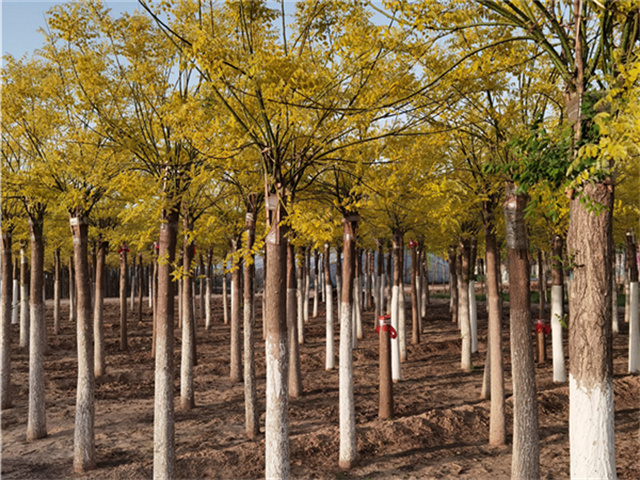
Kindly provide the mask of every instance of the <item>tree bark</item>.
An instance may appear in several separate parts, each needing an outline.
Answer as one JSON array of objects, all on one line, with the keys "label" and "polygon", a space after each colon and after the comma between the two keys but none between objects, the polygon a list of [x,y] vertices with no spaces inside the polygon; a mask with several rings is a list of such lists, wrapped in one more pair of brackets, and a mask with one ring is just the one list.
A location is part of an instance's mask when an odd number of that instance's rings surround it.
[{"label": "tree bark", "polygon": [[412,344],[416,345],[420,343],[420,316],[419,297],[418,274],[418,258],[417,245],[412,247],[411,248],[411,292],[412,314]]},{"label": "tree bark", "polygon": [[[299,316],[300,313],[297,307],[299,298],[298,285],[296,277],[296,267],[295,248],[289,240],[287,248],[287,321],[289,344],[289,373],[288,378],[289,394],[291,398],[298,398],[302,393],[302,377],[301,373],[298,336]],[[303,284],[303,277],[299,281]]]},{"label": "tree bark", "polygon": [[379,418],[386,419],[392,418],[394,413],[392,372],[391,361],[391,346],[390,325],[386,325],[390,322],[390,316],[381,316],[378,318],[379,326],[379,412],[378,414]]},{"label": "tree bark", "polygon": [[138,255],[138,280],[139,278],[138,285],[138,323],[141,324],[142,322],[142,314],[143,310],[142,306],[143,302],[143,281],[142,281],[144,277],[143,272],[143,260],[142,251]]},{"label": "tree bark", "polygon": [[458,306],[459,324],[461,336],[461,369],[468,372],[472,370],[471,353],[471,330],[469,304],[469,278],[470,274],[471,242],[469,238],[461,238],[459,242],[459,259],[460,263],[458,283]]},{"label": "tree bark", "polygon": [[297,294],[297,326],[298,344],[300,345],[304,343],[304,304],[305,266],[304,247],[298,247],[298,271]]},{"label": "tree bark", "polygon": [[340,314],[340,349],[339,372],[339,399],[340,441],[339,468],[348,469],[354,467],[357,457],[353,374],[352,337],[353,333],[352,320],[352,303],[355,262],[355,249],[357,230],[357,220],[351,220],[347,216],[343,220],[343,246],[344,258],[343,267],[342,304]]},{"label": "tree bark", "polygon": [[[567,240],[568,251],[572,254],[571,260],[573,281],[569,294],[569,342],[570,372],[570,453],[572,478],[616,478],[614,432],[611,309],[611,243],[609,237],[612,226],[611,212],[613,196],[608,183],[585,184],[581,197],[572,200],[570,206],[571,215]],[[604,207],[604,211],[597,211],[600,207]]]},{"label": "tree bark", "polygon": [[458,324],[458,292],[457,257],[457,249],[454,247],[449,247],[449,266],[450,288],[450,309],[452,316],[452,323]]},{"label": "tree bark", "polygon": [[43,230],[44,208],[34,207],[29,214],[29,224],[31,236],[31,260],[32,268],[30,297],[31,319],[29,361],[29,400],[27,434],[27,441],[32,441],[46,436],[45,395],[44,372],[44,354],[46,346],[45,337],[45,315],[43,299],[44,269],[44,245]]},{"label": "tree bark", "polygon": [[54,325],[54,334],[58,335],[60,332],[60,309],[61,287],[61,278],[60,249],[56,248],[54,255],[54,317],[53,321]]},{"label": "tree bark", "polygon": [[384,274],[384,258],[382,241],[376,238],[377,254],[377,266],[376,279],[374,291],[374,322],[378,323],[378,317],[384,315],[384,286],[383,282]]},{"label": "tree bark", "polygon": [[[284,207],[279,200],[273,213],[274,217],[266,238],[267,273],[265,289],[266,303],[265,321],[266,325],[266,343],[265,347],[266,365],[266,405],[265,428],[265,478],[275,478],[288,479],[290,475],[289,450],[288,401],[288,359],[287,336],[286,295],[287,246],[286,237],[287,229],[283,224],[285,217]],[[284,192],[280,192],[279,198],[284,197]]]},{"label": "tree bark", "polygon": [[75,272],[73,260],[73,254],[69,258],[69,263],[68,267],[69,273],[69,307],[70,311],[69,316],[69,321],[73,326],[76,321],[76,312],[77,308],[76,297],[76,291]]},{"label": "tree bark", "polygon": [[[241,293],[240,286],[241,278],[242,260],[236,259],[233,264],[231,275],[231,343],[230,350],[231,354],[230,365],[230,378],[231,382],[236,383],[242,382],[242,359],[241,336]],[[237,254],[240,240],[235,238],[231,241],[233,254]]]},{"label": "tree bark", "polygon": [[[158,254],[158,250],[154,249],[153,270],[153,319],[152,342],[151,354],[152,358],[156,359],[157,340],[158,320],[158,277],[159,273]],[[157,244],[159,248],[159,244]]]},{"label": "tree bark", "polygon": [[194,359],[195,337],[194,327],[195,319],[193,314],[192,301],[194,285],[192,264],[194,259],[193,223],[185,210],[183,219],[184,237],[183,241],[182,308],[181,353],[180,376],[180,406],[182,410],[189,411],[195,407],[194,386]]},{"label": "tree bark", "polygon": [[[212,266],[213,252],[213,248],[210,247],[207,254],[206,277],[205,307],[205,329],[208,330],[211,328],[212,317],[211,306],[212,284],[211,277]],[[255,272],[255,266],[254,269]]]},{"label": "tree bark", "polygon": [[2,290],[0,300],[0,305],[2,326],[0,340],[1,372],[0,409],[4,410],[12,407],[11,366],[11,324],[13,293],[13,284],[12,280],[13,274],[12,245],[13,236],[11,231],[3,228],[1,233],[2,243],[2,268],[1,272],[2,276]]},{"label": "tree bark", "polygon": [[223,322],[226,326],[229,322],[229,312],[228,289],[228,284],[226,268],[226,262],[223,262],[222,281],[222,291],[223,313]]},{"label": "tree bark", "polygon": [[334,337],[334,313],[332,293],[332,285],[330,263],[330,245],[325,243],[323,256],[324,266],[326,309],[326,353],[325,370],[332,370],[335,368]]},{"label": "tree bark", "polygon": [[536,389],[531,332],[532,328],[529,289],[529,271],[528,246],[524,213],[528,200],[526,195],[516,193],[515,184],[507,183],[504,206],[509,272],[512,371],[514,399],[514,422],[512,468],[512,479],[526,479],[539,478],[539,437]]},{"label": "tree bark", "polygon": [[[244,386],[245,408],[245,430],[248,438],[256,438],[259,433],[259,415],[257,402],[254,335],[255,325],[255,294],[254,290],[255,270],[255,259],[253,253],[248,253],[249,258],[244,264],[244,306],[243,313],[244,347]],[[253,252],[255,233],[255,210],[246,212],[245,219],[245,230],[246,234],[245,247],[247,252]],[[255,206],[255,198],[250,202]]]},{"label": "tree bark", "polygon": [[499,270],[499,251],[496,239],[494,213],[488,211],[489,215],[485,224],[486,264],[486,277],[489,313],[489,320],[488,347],[490,351],[490,395],[491,399],[489,433],[489,444],[497,446],[506,444],[505,407],[504,374],[502,346],[502,316],[498,282]]},{"label": "tree bark", "polygon": [[174,362],[173,358],[174,342],[174,285],[171,279],[172,267],[175,260],[179,213],[176,206],[168,211],[163,209],[160,229],[158,271],[158,281],[156,325],[155,386],[154,413],[154,455],[153,476],[155,480],[175,478],[175,460],[174,389]]},{"label": "tree bark", "polygon": [[314,297],[312,315],[313,318],[317,318],[318,314],[318,306],[320,291],[319,284],[320,286],[319,277],[319,253],[317,249],[314,249],[314,281],[313,283]]},{"label": "tree bark", "polygon": [[477,240],[474,236],[471,240],[471,247],[469,263],[469,277],[468,288],[469,316],[471,345],[471,353],[478,353],[478,339],[477,316],[477,304],[475,292],[475,268],[477,257]]},{"label": "tree bark", "polygon": [[308,246],[304,251],[304,261],[305,267],[304,272],[305,274],[304,279],[300,279],[303,281],[303,292],[304,294],[303,299],[303,303],[304,323],[307,323],[309,319],[309,308],[310,286],[310,251]]},{"label": "tree bark", "polygon": [[562,259],[563,255],[563,241],[561,237],[555,235],[553,243],[553,257],[551,269],[552,277],[552,284],[551,301],[552,305],[551,316],[552,351],[553,371],[553,382],[566,383],[566,376],[563,341],[563,332],[564,302],[563,287],[564,283]]},{"label": "tree bark", "polygon": [[407,339],[406,316],[406,304],[404,284],[404,235],[402,235],[400,246],[398,268],[400,275],[399,279],[398,300],[399,305],[398,318],[399,327],[398,334],[400,353],[400,362],[406,362],[407,358]]},{"label": "tree bark", "polygon": [[356,249],[354,261],[354,276],[353,289],[354,289],[352,302],[353,318],[352,324],[354,329],[353,344],[354,348],[357,348],[357,339],[362,339],[363,335],[361,316],[361,283],[362,279],[361,274],[361,250]]},{"label": "tree bark", "polygon": [[94,431],[94,403],[95,392],[93,334],[93,325],[91,315],[91,283],[88,259],[88,219],[79,213],[70,214],[70,221],[73,238],[75,271],[77,286],[76,290],[78,310],[77,333],[78,368],[74,445],[74,471],[80,474],[96,468],[95,436]]},{"label": "tree bark", "polygon": [[29,307],[29,295],[28,291],[29,287],[29,267],[28,260],[25,253],[25,248],[21,244],[20,253],[20,303],[20,334],[19,343],[20,347],[27,348],[29,347],[30,324]]},{"label": "tree bark", "polygon": [[123,244],[120,256],[120,290],[119,294],[120,306],[120,350],[125,352],[128,348],[127,323],[127,249],[126,245]]},{"label": "tree bark", "polygon": [[108,243],[98,239],[98,247],[96,261],[96,273],[93,320],[94,324],[94,373],[95,377],[100,377],[106,373],[103,314],[105,275],[105,260]]},{"label": "tree bark", "polygon": [[[391,323],[393,328],[399,333],[399,290],[401,286],[401,270],[400,265],[401,245],[403,240],[401,235],[394,233],[393,238],[393,283],[391,300],[390,304],[391,314]],[[394,382],[401,380],[401,369],[400,365],[401,359],[399,338],[391,339],[392,374],[392,378]]]}]

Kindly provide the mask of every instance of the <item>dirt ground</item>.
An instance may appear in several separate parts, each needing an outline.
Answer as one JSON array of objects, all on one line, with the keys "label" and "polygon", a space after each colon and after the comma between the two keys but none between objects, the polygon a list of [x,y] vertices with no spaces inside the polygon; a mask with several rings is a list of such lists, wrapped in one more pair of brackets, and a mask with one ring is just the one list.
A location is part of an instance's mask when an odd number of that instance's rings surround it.
[{"label": "dirt ground", "polygon": [[[486,343],[487,317],[484,303],[479,303],[480,352],[473,356],[475,368],[470,374],[460,371],[460,336],[448,315],[447,301],[435,299],[428,307],[421,345],[408,345],[408,361],[402,365],[403,381],[394,385],[396,418],[384,421],[378,419],[378,344],[371,311],[364,314],[365,335],[354,352],[355,396],[359,462],[350,472],[338,469],[338,370],[324,371],[324,309],[306,325],[306,343],[301,347],[304,396],[290,401],[290,427],[291,471],[294,478],[340,479],[355,478],[381,479],[391,478],[414,479],[445,478],[493,479],[510,477],[511,447],[488,447],[489,402],[480,399]],[[2,412],[2,477],[6,479],[45,479],[70,478],[121,479],[152,478],[154,366],[150,356],[152,316],[145,300],[143,322],[129,321],[129,352],[121,353],[118,347],[118,306],[115,299],[107,300],[105,316],[108,374],[97,380],[95,423],[98,468],[84,478],[73,474],[72,463],[77,364],[75,330],[68,320],[68,306],[63,303],[63,330],[59,336],[52,335],[52,305],[48,302],[47,313],[49,349],[45,361],[48,438],[26,443],[28,380],[27,352],[17,346],[18,329],[15,325],[12,355],[12,377],[15,407]],[[230,479],[261,478],[264,474],[264,437],[251,442],[244,435],[243,386],[229,382],[229,326],[222,323],[221,297],[214,297],[214,328],[205,332],[202,320],[198,325],[198,364],[195,370],[196,408],[189,412],[176,411],[177,472],[181,479],[211,478]],[[640,479],[640,377],[627,375],[627,326],[622,322],[622,332],[614,339],[614,371],[617,473],[620,479]],[[551,362],[536,366],[539,406],[542,479],[569,478],[568,409],[568,386],[553,384]],[[506,380],[508,427],[511,432],[512,396],[508,340],[508,313],[503,314],[505,338],[504,353]],[[256,348],[259,408],[264,411],[265,371],[263,342],[258,341]],[[176,395],[179,395],[180,332],[176,327]],[[257,338],[261,339],[261,322],[258,314]],[[336,324],[336,348],[340,330]],[[264,412],[260,418],[264,429]]]}]

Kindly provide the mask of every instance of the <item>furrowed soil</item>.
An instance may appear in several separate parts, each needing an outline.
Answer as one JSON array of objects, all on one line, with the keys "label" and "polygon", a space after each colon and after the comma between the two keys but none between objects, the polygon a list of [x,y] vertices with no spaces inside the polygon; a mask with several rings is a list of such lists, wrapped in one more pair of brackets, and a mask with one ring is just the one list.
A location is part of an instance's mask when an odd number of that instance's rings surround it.
[{"label": "furrowed soil", "polygon": [[[403,380],[394,385],[395,419],[378,420],[378,341],[372,312],[363,312],[364,337],[353,352],[358,454],[358,465],[348,472],[338,469],[338,370],[325,371],[324,306],[305,326],[306,343],[300,348],[304,391],[302,397],[290,400],[290,449],[291,473],[294,478],[335,479],[359,478],[376,479],[390,478],[413,479],[444,478],[492,479],[510,478],[511,446],[495,447],[488,446],[489,401],[480,398],[486,349],[487,317],[484,303],[479,302],[479,352],[473,355],[474,370],[468,374],[460,370],[460,336],[448,313],[448,300],[434,299],[428,307],[420,345],[411,345],[410,297],[407,291],[408,359],[402,366]],[[45,360],[47,424],[48,437],[34,442],[26,442],[28,387],[28,351],[17,346],[18,326],[13,325],[12,375],[14,407],[2,412],[2,479],[53,479],[64,478],[131,479],[152,478],[154,365],[151,355],[151,311],[144,300],[142,323],[129,314],[129,351],[119,351],[119,309],[117,299],[106,299],[105,310],[107,374],[96,381],[95,426],[98,468],[84,476],[73,474],[72,462],[77,369],[75,328],[68,320],[68,304],[62,303],[62,333],[52,334],[52,301],[47,301],[48,349]],[[229,326],[222,323],[221,296],[213,296],[214,318],[212,329],[204,330],[204,321],[198,318],[195,381],[196,408],[186,413],[176,408],[177,477],[182,478],[254,479],[264,477],[264,413],[261,414],[261,437],[250,441],[244,434],[243,384],[229,382]],[[640,377],[627,374],[628,325],[621,321],[621,333],[614,338],[614,376],[617,474],[620,479],[640,479]],[[553,383],[551,360],[536,365],[541,451],[541,478],[569,478],[568,386]],[[506,303],[503,318],[507,432],[512,431],[512,396],[509,346],[508,307]],[[256,357],[259,409],[264,412],[265,365],[260,303],[258,298]],[[176,326],[175,375],[176,401],[179,395],[180,331]],[[335,345],[337,350],[340,332],[336,321]]]}]

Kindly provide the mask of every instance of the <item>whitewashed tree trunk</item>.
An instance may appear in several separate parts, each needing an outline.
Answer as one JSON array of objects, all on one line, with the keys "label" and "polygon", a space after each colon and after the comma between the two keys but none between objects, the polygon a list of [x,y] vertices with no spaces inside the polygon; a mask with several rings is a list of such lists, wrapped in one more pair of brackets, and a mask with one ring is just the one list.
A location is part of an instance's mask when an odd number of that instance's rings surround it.
[{"label": "whitewashed tree trunk", "polygon": [[613,261],[612,280],[612,300],[611,304],[612,316],[612,333],[615,335],[619,333],[619,324],[617,302],[617,293],[616,270],[616,265]]},{"label": "whitewashed tree trunk", "polygon": [[298,344],[300,345],[304,343],[304,277],[300,276],[296,291],[297,303],[297,326]]},{"label": "whitewashed tree trunk", "polygon": [[29,361],[29,397],[28,402],[27,441],[33,441],[47,436],[45,407],[44,355],[46,346],[45,337],[45,311],[42,299],[42,293],[44,281],[44,260],[43,213],[29,219],[31,238],[31,252],[32,272],[30,282],[30,338]]},{"label": "whitewashed tree trunk", "polygon": [[471,353],[478,353],[478,339],[477,316],[477,304],[475,292],[475,282],[472,278],[469,282],[469,286],[468,290],[469,294],[469,316],[470,322],[471,344]]},{"label": "whitewashed tree trunk", "polygon": [[[399,338],[391,338],[392,375],[392,380],[395,382],[401,380],[400,353]],[[395,285],[392,288],[391,311],[391,323],[396,332],[399,330],[399,286]]]},{"label": "whitewashed tree trunk", "polygon": [[418,324],[418,329],[421,333],[423,329],[423,309],[422,286],[422,270],[419,266],[420,253],[419,251],[417,255],[418,263],[418,268],[416,274],[416,296],[417,308],[418,316],[417,314]]},{"label": "whitewashed tree trunk", "polygon": [[355,296],[354,300],[355,310],[356,317],[355,315],[356,331],[357,339],[362,339],[363,337],[362,309],[362,290],[361,277],[357,277],[355,284]]},{"label": "whitewashed tree trunk", "polygon": [[226,269],[226,262],[223,262],[222,281],[222,292],[223,314],[223,322],[226,326],[229,322],[229,312],[228,289],[228,283]]},{"label": "whitewashed tree trunk", "polygon": [[29,295],[28,291],[29,287],[28,278],[28,261],[25,252],[25,248],[21,246],[20,251],[20,321],[20,341],[19,345],[24,348],[28,348],[29,344],[30,327],[29,304]]},{"label": "whitewashed tree trunk", "polygon": [[305,265],[304,288],[303,305],[304,321],[306,324],[309,320],[309,311],[310,289],[310,257],[308,249],[305,252]]},{"label": "whitewashed tree trunk", "polygon": [[70,217],[73,236],[75,269],[76,269],[78,313],[77,334],[78,370],[74,438],[74,472],[83,473],[96,467],[95,435],[94,431],[95,391],[93,338],[93,325],[91,315],[91,285],[88,262],[88,219],[76,214]]},{"label": "whitewashed tree trunk", "polygon": [[319,259],[319,255],[315,250],[314,257],[314,268],[313,289],[314,293],[313,306],[313,311],[312,315],[315,319],[318,315],[318,309],[320,290],[319,271],[320,271],[318,263]]},{"label": "whitewashed tree trunk", "polygon": [[552,285],[551,298],[551,323],[552,345],[553,373],[553,382],[566,383],[566,374],[563,343],[563,336],[562,332],[563,328],[561,322],[564,314],[563,307],[563,285]]},{"label": "whitewashed tree trunk", "polygon": [[404,363],[407,359],[407,339],[406,316],[406,301],[404,289],[403,273],[401,269],[401,274],[400,283],[398,291],[398,322],[399,326],[398,335],[400,354],[400,361]]},{"label": "whitewashed tree trunk", "polygon": [[340,440],[339,463],[340,468],[348,469],[353,467],[357,458],[357,439],[356,434],[353,371],[352,340],[353,329],[352,324],[352,294],[354,286],[356,229],[356,223],[343,219],[344,236],[343,234],[344,254],[343,277],[344,281],[340,322],[340,348],[339,371],[339,408]]},{"label": "whitewashed tree trunk", "polygon": [[53,313],[54,333],[57,335],[60,331],[60,295],[61,291],[60,268],[60,254],[59,249],[56,249],[54,256],[54,315]]},{"label": "whitewashed tree trunk", "polygon": [[468,286],[462,277],[464,275],[460,275],[458,279],[458,314],[460,325],[460,331],[462,343],[461,350],[461,368],[465,371],[470,371],[472,367],[471,362],[471,338],[469,314],[469,305]]},{"label": "whitewashed tree trunk", "polygon": [[[587,478],[616,479],[614,429],[612,338],[610,313],[612,244],[610,238],[612,226],[613,193],[609,182],[584,184],[581,195],[571,199],[570,209],[571,215],[567,237],[567,250],[572,253],[572,275],[569,309],[570,407],[569,431],[570,445],[570,473],[572,479]],[[590,207],[593,203],[603,206],[603,212],[596,212]]]},{"label": "whitewashed tree trunk", "polygon": [[[11,325],[19,325],[20,299],[20,282],[17,277],[17,273],[14,273],[12,292],[13,297],[12,300],[12,310]],[[14,266],[14,272],[18,272],[20,270]]]},{"label": "whitewashed tree trunk", "polygon": [[0,336],[0,354],[1,358],[0,369],[1,386],[0,391],[0,410],[12,407],[11,371],[10,367],[11,363],[11,319],[12,311],[11,307],[13,293],[12,290],[13,286],[12,275],[13,264],[12,259],[12,235],[11,231],[2,230],[1,234],[2,244],[2,264],[1,274],[2,278],[1,285],[0,308],[1,327]]},{"label": "whitewashed tree trunk", "polygon": [[629,322],[629,373],[640,373],[640,333],[639,310],[639,299],[638,282],[634,281],[629,284],[630,307]]},{"label": "whitewashed tree trunk", "polygon": [[96,264],[96,273],[93,316],[94,328],[94,373],[95,377],[100,377],[106,373],[105,345],[104,338],[103,314],[105,277],[104,273],[106,251],[108,243],[99,240]]},{"label": "whitewashed tree trunk", "polygon": [[334,337],[334,312],[332,294],[332,285],[330,273],[330,248],[329,244],[325,244],[324,248],[323,263],[324,264],[323,271],[326,305],[326,357],[325,366],[326,370],[333,370],[335,366]]},{"label": "whitewashed tree trunk", "polygon": [[70,308],[69,317],[69,322],[71,325],[75,325],[76,317],[76,306],[75,276],[73,262],[73,256],[70,256],[69,261],[69,310]]}]

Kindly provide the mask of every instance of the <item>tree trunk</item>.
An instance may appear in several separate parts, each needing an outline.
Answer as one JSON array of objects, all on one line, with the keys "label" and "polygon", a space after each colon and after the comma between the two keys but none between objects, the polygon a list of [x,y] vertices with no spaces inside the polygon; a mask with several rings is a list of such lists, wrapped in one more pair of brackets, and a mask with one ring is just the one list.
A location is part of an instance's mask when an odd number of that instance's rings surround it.
[{"label": "tree trunk", "polygon": [[123,244],[120,255],[120,289],[119,293],[120,307],[120,350],[125,352],[128,348],[127,325],[127,254],[128,248]]},{"label": "tree trunk", "polygon": [[175,478],[175,460],[174,389],[174,362],[173,358],[174,342],[174,285],[172,281],[172,266],[175,260],[179,213],[175,207],[171,211],[164,210],[162,214],[159,243],[159,258],[163,260],[158,262],[158,290],[157,294],[155,376],[154,425],[154,455],[153,476],[155,480]]},{"label": "tree trunk", "polygon": [[555,236],[553,243],[553,259],[551,268],[552,276],[552,282],[551,301],[552,305],[551,316],[552,350],[553,372],[553,382],[566,383],[566,375],[564,354],[562,324],[564,320],[563,304],[564,300],[563,289],[564,284],[562,259],[563,253],[563,241],[561,237]]},{"label": "tree trunk", "polygon": [[[616,269],[616,264],[615,253],[614,255],[614,259],[612,263],[612,300],[611,304],[612,314],[612,333],[616,336],[619,332],[619,323],[617,303],[617,292]],[[612,246],[612,251],[615,252],[614,244]]]},{"label": "tree trunk", "polygon": [[[254,332],[255,328],[255,295],[254,291],[255,269],[255,259],[253,254],[249,253],[249,258],[244,264],[244,306],[243,313],[244,347],[244,386],[245,408],[245,430],[248,437],[252,439],[257,437],[259,433],[259,417],[257,401],[255,362]],[[245,230],[246,234],[245,247],[247,252],[252,252],[254,244],[255,232],[255,211],[247,211],[245,218]],[[255,197],[251,202],[255,205]]]},{"label": "tree trunk", "polygon": [[194,359],[195,337],[194,327],[195,319],[193,315],[192,300],[194,286],[192,265],[194,257],[193,224],[186,211],[183,214],[183,222],[184,236],[183,245],[182,306],[182,315],[180,381],[180,406],[182,410],[189,411],[195,407],[194,388]]},{"label": "tree trunk", "polygon": [[141,324],[142,322],[142,315],[143,307],[142,309],[143,299],[143,277],[144,279],[143,272],[143,260],[142,251],[138,255],[138,315],[138,323]]},{"label": "tree trunk", "polygon": [[336,250],[336,284],[337,306],[337,314],[339,320],[341,318],[342,298],[342,254],[338,247]]},{"label": "tree trunk", "polygon": [[44,265],[44,246],[43,231],[44,209],[34,209],[29,218],[29,223],[31,238],[31,260],[32,268],[30,297],[31,319],[29,361],[29,400],[27,434],[27,441],[32,441],[46,436],[45,397],[44,368],[44,354],[46,346],[45,339],[45,314],[43,301]]},{"label": "tree trunk", "polygon": [[265,428],[265,478],[288,479],[290,475],[289,452],[288,399],[288,359],[287,336],[286,294],[287,244],[286,239],[287,228],[282,224],[285,219],[285,210],[281,203],[277,201],[269,232],[266,237],[267,274],[265,287],[266,303],[265,321],[266,325],[266,343],[265,347],[266,367],[266,405]]},{"label": "tree trunk", "polygon": [[[13,277],[13,283],[12,292],[13,296],[12,301],[12,318],[11,325],[19,325],[20,294],[20,282],[19,278],[20,272],[19,263],[19,259],[15,258],[12,269]],[[628,299],[628,289],[626,295]]]},{"label": "tree trunk", "polygon": [[[429,272],[428,265],[428,254],[423,249],[421,252],[420,263],[422,275],[421,276],[421,299],[422,297],[421,305],[422,317],[424,318],[426,315],[426,305],[430,304]],[[444,282],[444,273],[443,275],[443,284]],[[434,279],[435,282],[435,276]]]},{"label": "tree trunk", "polygon": [[303,298],[304,298],[303,302],[304,323],[307,323],[309,319],[309,309],[310,287],[310,251],[308,246],[304,251],[305,275],[303,280],[302,278],[304,288],[303,292],[304,294]]},{"label": "tree trunk", "polygon": [[339,468],[350,469],[355,465],[357,454],[353,374],[352,337],[353,333],[351,317],[355,262],[355,249],[357,230],[357,221],[345,216],[343,220],[343,248],[344,254],[342,295],[341,299],[342,303],[340,314],[340,348],[339,371],[339,399],[340,441]]},{"label": "tree trunk", "polygon": [[156,358],[157,341],[158,321],[158,278],[159,272],[158,257],[158,253],[157,249],[154,253],[153,266],[153,319],[152,342],[151,354],[152,358]]},{"label": "tree trunk", "polygon": [[29,287],[29,267],[28,260],[25,253],[25,249],[21,244],[20,253],[20,324],[20,347],[29,348],[30,323],[29,308],[29,295],[28,291]]},{"label": "tree trunk", "polygon": [[298,271],[297,294],[297,326],[298,344],[300,345],[304,343],[304,304],[305,266],[304,247],[298,247]]},{"label": "tree trunk", "polygon": [[204,257],[201,252],[199,255],[199,272],[198,276],[199,294],[199,313],[196,319],[195,324],[197,327],[198,320],[202,321],[205,320],[205,276],[206,278],[205,270],[205,266]]},{"label": "tree trunk", "polygon": [[[295,248],[289,240],[287,250],[287,321],[289,345],[289,373],[288,378],[289,394],[291,398],[298,398],[302,393],[302,379],[300,363],[298,336],[299,316],[300,313],[297,307],[299,297],[298,293],[298,285],[296,277],[296,267]],[[304,280],[301,276],[300,283],[302,284]]]},{"label": "tree trunk", "polygon": [[354,261],[354,269],[355,273],[354,282],[353,312],[354,314],[353,319],[354,335],[354,348],[357,348],[357,340],[363,338],[363,331],[361,315],[362,305],[361,307],[362,301],[362,267],[362,257],[360,249],[356,249],[356,253]]},{"label": "tree trunk", "polygon": [[392,372],[391,361],[391,328],[389,316],[380,316],[378,319],[379,325],[377,329],[379,332],[379,411],[378,416],[383,419],[387,419],[392,418],[394,413]]},{"label": "tree trunk", "polygon": [[502,316],[498,282],[500,256],[496,239],[494,215],[491,211],[485,224],[486,261],[487,287],[489,315],[488,349],[490,349],[490,395],[491,399],[489,433],[489,444],[497,446],[506,444],[505,407],[504,374],[502,346]]},{"label": "tree trunk", "polygon": [[[418,242],[416,249],[416,276],[415,280],[416,288],[416,303],[418,331],[422,333],[423,325],[423,312],[424,308],[422,295],[423,291],[423,256],[422,243]],[[412,270],[413,268],[413,258],[412,260]],[[413,296],[413,289],[412,294]]]},{"label": "tree trunk", "polygon": [[11,364],[11,320],[12,312],[13,288],[12,275],[13,277],[12,242],[12,232],[2,228],[2,288],[0,302],[1,318],[2,324],[0,341],[1,371],[0,409],[3,410],[12,407]]},{"label": "tree trunk", "polygon": [[[571,214],[567,242],[568,249],[572,254],[573,276],[572,287],[569,294],[570,418],[570,453],[572,478],[616,478],[614,438],[613,377],[612,367],[611,296],[611,244],[609,236],[612,227],[611,210],[614,196],[606,183],[585,184],[580,198],[572,199],[570,206]],[[600,211],[592,205],[605,207]]]},{"label": "tree trunk", "polygon": [[105,265],[106,251],[108,247],[108,243],[98,239],[98,247],[96,261],[96,273],[93,320],[94,324],[94,373],[95,377],[100,377],[106,373],[105,347],[104,336],[103,311],[104,299],[105,271]]},{"label": "tree trunk", "polygon": [[471,241],[467,238],[461,238],[459,244],[459,249],[460,273],[458,281],[458,303],[459,323],[461,338],[461,369],[468,372],[472,370],[471,353],[472,348],[469,303],[469,283],[470,271],[471,249]]},{"label": "tree trunk", "polygon": [[226,262],[223,262],[222,277],[222,292],[223,314],[223,322],[226,326],[229,322],[229,312],[228,289],[228,284],[226,268]]},{"label": "tree trunk", "polygon": [[[392,304],[392,296],[393,286],[395,283],[392,271],[392,264],[393,258],[395,254],[392,245],[392,241],[388,245],[388,252],[386,266],[386,271],[384,283],[386,286],[383,291],[384,291],[385,300],[387,307],[387,313],[391,315],[393,307]],[[394,342],[392,340],[392,353],[393,351],[393,346]],[[393,352],[392,354],[392,365],[393,363]]]},{"label": "tree trunk", "polygon": [[334,339],[334,313],[332,293],[333,288],[332,287],[330,263],[330,247],[328,243],[325,243],[323,259],[324,263],[324,268],[326,308],[326,357],[325,366],[326,370],[333,370],[335,366]]},{"label": "tree trunk", "polygon": [[398,323],[399,325],[398,336],[400,352],[400,361],[404,363],[407,359],[407,340],[406,317],[406,304],[404,288],[404,236],[402,234],[399,247],[400,249],[399,255],[398,268],[400,275],[399,279],[398,300],[399,305],[398,316]]},{"label": "tree trunk", "polygon": [[[231,343],[230,350],[231,354],[230,365],[230,378],[231,382],[236,383],[242,382],[242,359],[241,336],[241,292],[240,287],[241,277],[242,261],[239,259],[234,261],[231,274]],[[238,239],[232,239],[232,253],[237,254],[240,240]]]},{"label": "tree trunk", "polygon": [[504,207],[509,273],[511,340],[511,347],[514,407],[514,422],[512,468],[512,479],[526,479],[539,478],[539,437],[536,389],[531,332],[532,328],[529,289],[529,271],[528,246],[524,216],[524,211],[529,198],[523,194],[517,194],[515,184],[507,183]]},{"label": "tree trunk", "polygon": [[384,260],[382,242],[378,239],[376,239],[377,253],[377,268],[374,292],[374,321],[377,327],[378,318],[384,314],[384,296],[383,273]]},{"label": "tree trunk", "polygon": [[418,274],[418,257],[417,246],[411,246],[411,292],[412,314],[412,344],[416,345],[420,343],[420,316],[419,297]]},{"label": "tree trunk", "polygon": [[69,307],[70,311],[69,316],[69,320],[70,324],[75,325],[76,319],[76,312],[77,308],[76,299],[76,292],[75,271],[73,261],[73,254],[69,258],[69,263],[68,267],[69,271]]},{"label": "tree trunk", "polygon": [[629,286],[629,303],[630,307],[629,320],[629,372],[633,374],[640,372],[640,334],[639,311],[638,304],[639,300],[638,295],[638,268],[636,260],[637,247],[631,232],[627,232],[626,237],[626,246],[627,258],[629,258],[628,266]]},{"label": "tree trunk", "polygon": [[477,304],[475,292],[475,268],[477,257],[477,240],[475,237],[471,239],[471,248],[469,264],[469,281],[468,290],[469,312],[470,331],[471,341],[471,353],[478,353],[478,339],[477,316]]},{"label": "tree trunk", "polygon": [[316,248],[314,251],[314,296],[312,316],[313,318],[317,318],[318,314],[318,305],[320,292],[319,271],[319,253]]},{"label": "tree trunk", "polygon": [[91,283],[88,259],[88,219],[80,214],[70,214],[70,221],[73,238],[75,268],[77,288],[76,289],[78,310],[77,333],[78,370],[75,425],[74,444],[74,471],[80,474],[95,468],[96,464],[94,421],[95,382],[94,373],[93,325],[91,315]]},{"label": "tree trunk", "polygon": [[454,247],[449,247],[449,266],[450,288],[450,309],[452,316],[452,323],[458,324],[458,292],[457,257],[457,249]]},{"label": "tree trunk", "polygon": [[54,317],[53,321],[54,325],[54,332],[57,336],[60,332],[60,300],[61,296],[60,255],[60,249],[56,248],[54,255]]},{"label": "tree trunk", "polygon": [[541,249],[537,249],[538,278],[539,305],[538,306],[539,314],[538,319],[544,319],[545,314],[544,309],[545,298],[544,296],[543,275],[544,265],[543,267],[542,253]]},{"label": "tree trunk", "polygon": [[[207,254],[207,263],[205,272],[206,280],[205,305],[205,329],[208,330],[211,328],[212,317],[211,306],[212,284],[211,277],[213,254],[213,249],[214,248],[210,247]],[[255,272],[255,266],[254,269]]]},{"label": "tree trunk", "polygon": [[[399,333],[399,290],[401,286],[401,272],[400,265],[401,245],[403,241],[401,234],[393,234],[393,283],[391,301],[391,325]],[[401,380],[401,369],[400,364],[401,360],[399,338],[397,337],[391,340],[391,348],[392,378],[394,382]]]}]

